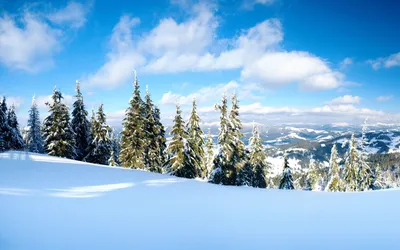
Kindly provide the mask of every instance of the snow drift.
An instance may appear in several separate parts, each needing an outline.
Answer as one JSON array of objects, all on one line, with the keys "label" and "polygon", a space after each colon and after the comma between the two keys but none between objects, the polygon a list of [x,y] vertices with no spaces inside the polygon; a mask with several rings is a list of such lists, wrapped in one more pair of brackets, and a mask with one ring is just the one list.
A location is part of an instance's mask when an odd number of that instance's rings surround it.
[{"label": "snow drift", "polygon": [[102,166],[35,154],[10,152],[0,154],[0,250],[63,250],[116,249],[120,250],[145,249],[331,249],[400,249],[399,230],[400,190],[376,191],[357,193],[333,193],[278,190],[220,186],[193,180],[184,179],[141,171]]}]

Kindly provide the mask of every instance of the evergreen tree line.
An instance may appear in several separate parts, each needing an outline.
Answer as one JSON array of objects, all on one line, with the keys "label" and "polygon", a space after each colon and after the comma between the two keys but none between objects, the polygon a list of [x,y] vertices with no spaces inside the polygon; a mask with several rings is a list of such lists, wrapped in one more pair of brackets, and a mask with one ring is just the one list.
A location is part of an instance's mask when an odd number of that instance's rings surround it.
[{"label": "evergreen tree line", "polygon": [[[134,90],[123,120],[123,129],[120,135],[116,134],[107,123],[102,103],[96,112],[92,110],[90,122],[78,81],[71,116],[68,107],[63,101],[62,93],[55,88],[51,97],[51,101],[46,103],[49,113],[41,125],[37,104],[34,97],[29,113],[28,128],[25,142],[22,138],[13,105],[8,111],[5,98],[1,101],[0,116],[0,150],[21,150],[26,149],[32,152],[102,164],[169,174],[180,177],[206,179],[212,183],[225,185],[248,186],[263,188],[295,189],[296,184],[286,154],[283,160],[283,170],[281,175],[274,179],[269,176],[270,169],[258,127],[254,125],[247,149],[242,140],[242,126],[239,113],[239,102],[235,93],[233,95],[229,109],[227,96],[223,94],[221,103],[215,105],[215,109],[220,112],[220,122],[217,147],[214,147],[210,130],[206,137],[200,127],[201,120],[197,112],[197,105],[194,99],[189,119],[185,122],[179,105],[176,106],[176,113],[171,131],[172,138],[167,147],[164,128],[160,119],[160,110],[153,102],[147,88],[144,100],[141,98],[139,82],[136,76],[133,83]],[[303,181],[301,188],[305,190],[350,191],[362,191],[381,188],[379,169],[371,170],[363,154],[359,152],[353,135],[343,168],[339,167],[336,145],[333,146],[329,163],[328,181],[321,180],[320,172],[315,161],[311,161],[307,172],[298,177]],[[363,129],[363,140],[366,133]]]}]

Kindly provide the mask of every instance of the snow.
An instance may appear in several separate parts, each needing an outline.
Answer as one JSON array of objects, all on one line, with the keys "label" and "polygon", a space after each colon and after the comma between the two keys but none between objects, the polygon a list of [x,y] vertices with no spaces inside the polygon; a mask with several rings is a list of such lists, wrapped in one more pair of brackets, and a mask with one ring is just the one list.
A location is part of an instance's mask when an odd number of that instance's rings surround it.
[{"label": "snow", "polygon": [[395,214],[400,208],[400,190],[378,191],[359,193],[334,193],[261,189],[223,186],[147,172],[84,163],[42,155],[11,152],[0,154],[0,250],[56,250],[163,249],[261,249],[400,249],[397,226],[400,222],[400,217]]}]

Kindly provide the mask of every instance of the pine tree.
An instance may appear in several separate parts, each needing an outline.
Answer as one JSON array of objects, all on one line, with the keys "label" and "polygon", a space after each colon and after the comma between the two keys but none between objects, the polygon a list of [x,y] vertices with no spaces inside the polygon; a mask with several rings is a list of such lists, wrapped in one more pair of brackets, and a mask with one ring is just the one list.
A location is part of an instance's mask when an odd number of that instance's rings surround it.
[{"label": "pine tree", "polygon": [[282,177],[279,185],[279,189],[294,189],[292,173],[291,175],[291,169],[288,163],[286,156],[284,156],[284,160]]},{"label": "pine tree", "polygon": [[88,154],[87,150],[89,144],[91,140],[90,135],[90,124],[87,118],[88,114],[85,107],[82,94],[80,90],[80,86],[79,81],[76,81],[76,93],[77,91],[76,98],[77,98],[73,105],[72,118],[71,124],[74,131],[74,138],[77,157],[76,155],[76,160],[81,160]]},{"label": "pine tree", "polygon": [[232,105],[229,116],[229,132],[231,136],[231,140],[229,142],[231,150],[231,156],[229,160],[230,163],[233,167],[233,172],[238,171],[242,168],[245,162],[245,146],[241,139],[244,136],[241,132],[242,124],[239,118],[239,107],[237,97],[235,93],[232,97]]},{"label": "pine tree", "polygon": [[230,126],[229,122],[228,113],[227,98],[225,93],[222,98],[222,103],[215,105],[215,108],[221,112],[220,119],[220,125],[218,138],[219,150],[218,154],[214,160],[214,167],[209,180],[211,183],[229,185],[236,185],[237,171],[235,167],[231,162],[232,154],[231,142],[233,141],[230,131]]},{"label": "pine tree", "polygon": [[23,150],[25,146],[25,144],[19,129],[19,125],[15,111],[15,107],[16,106],[12,105],[11,106],[8,113],[8,123],[10,130],[9,136],[7,139],[9,146],[11,150]]},{"label": "pine tree", "polygon": [[216,105],[216,109],[221,110],[220,123],[220,133],[218,138],[218,142],[220,146],[220,151],[214,161],[214,169],[210,177],[210,182],[219,184],[230,185],[239,185],[238,181],[242,177],[238,177],[238,173],[245,164],[244,143],[240,140],[243,136],[241,132],[242,126],[239,116],[239,108],[236,93],[232,98],[232,106],[228,118],[227,99],[225,95],[222,96],[222,105]]},{"label": "pine tree", "polygon": [[35,95],[32,100],[32,103],[31,108],[29,111],[29,117],[27,127],[28,125],[27,142],[27,147],[30,152],[37,153],[44,153],[44,145],[43,140],[41,134],[41,125],[39,113],[35,97]]},{"label": "pine tree", "polygon": [[[165,134],[165,129],[162,123],[161,124],[160,110],[156,105],[154,108],[154,118],[156,129],[156,131],[158,131],[156,138],[157,143],[156,144],[158,151],[157,158],[158,158],[157,162],[159,162],[161,166],[163,166],[166,160],[165,154],[166,146],[167,148]],[[162,172],[164,171],[163,167],[162,169],[161,168]]]},{"label": "pine tree", "polygon": [[315,190],[318,180],[317,166],[315,160],[311,159],[310,162],[306,176],[305,185],[305,190],[310,191]]},{"label": "pine tree", "polygon": [[10,149],[10,145],[9,140],[11,128],[9,127],[7,114],[8,114],[7,108],[6,99],[4,96],[0,105],[0,151],[5,151]]},{"label": "pine tree", "polygon": [[358,176],[358,190],[363,191],[370,189],[371,186],[373,182],[373,177],[374,173],[372,172],[370,167],[366,160],[367,156],[366,155],[367,133],[367,120],[369,119],[365,119],[365,120],[362,127],[361,150],[359,159]]},{"label": "pine tree", "polygon": [[200,118],[197,113],[197,107],[195,99],[193,99],[192,105],[192,109],[191,114],[189,120],[187,124],[188,138],[188,142],[193,150],[193,156],[191,156],[195,158],[195,163],[198,175],[198,177],[203,178],[207,177],[205,175],[206,169],[203,169],[204,163],[203,165],[204,153],[204,148],[205,143],[202,137],[203,133],[200,127]]},{"label": "pine tree", "polygon": [[343,183],[340,177],[339,170],[338,157],[338,153],[336,148],[336,144],[334,144],[331,150],[331,154],[329,164],[329,172],[328,177],[329,181],[326,187],[325,191],[336,192],[344,191]]},{"label": "pine tree", "polygon": [[347,154],[345,162],[344,183],[345,191],[358,191],[358,176],[359,166],[358,164],[360,156],[356,147],[356,143],[354,134],[352,134],[351,140]]},{"label": "pine tree", "polygon": [[267,166],[266,161],[266,154],[263,147],[262,140],[260,136],[258,127],[255,124],[253,127],[252,136],[249,140],[250,156],[250,162],[252,169],[253,175],[252,182],[252,186],[260,188],[266,188],[266,174],[267,174],[266,170]]},{"label": "pine tree", "polygon": [[254,178],[254,170],[252,165],[250,162],[250,158],[249,156],[250,154],[248,150],[246,150],[246,154],[245,152],[243,159],[242,157],[243,163],[243,164],[238,171],[237,176],[236,185],[241,186],[253,186]]},{"label": "pine tree", "polygon": [[214,154],[213,146],[213,142],[210,129],[209,128],[208,134],[206,139],[205,148],[205,154],[204,159],[202,163],[203,164],[202,169],[204,171],[201,175],[205,177],[203,178],[209,178],[209,176],[213,168]]},{"label": "pine tree", "polygon": [[121,149],[119,157],[120,162],[123,167],[139,169],[144,169],[144,161],[143,157],[144,153],[144,143],[143,139],[145,134],[144,127],[143,112],[143,102],[141,98],[140,93],[138,81],[135,74],[134,87],[134,91],[133,96],[130,101],[130,105],[126,111],[125,116],[123,123],[123,126],[121,142]]},{"label": "pine tree", "polygon": [[42,129],[42,132],[45,144],[45,148],[49,155],[70,158],[72,159],[76,157],[76,151],[74,145],[75,145],[74,138],[74,133],[70,123],[70,119],[68,107],[61,101],[63,99],[62,94],[55,88],[53,92],[52,99],[52,103],[46,103],[49,108],[50,115],[45,118]]},{"label": "pine tree", "polygon": [[173,136],[171,141],[166,150],[169,156],[166,165],[167,172],[178,177],[193,178],[197,177],[197,171],[196,166],[193,159],[190,158],[191,154],[191,150],[190,145],[187,140],[188,136],[187,132],[185,129],[184,122],[181,115],[181,110],[178,104],[176,107],[176,115],[174,120],[174,124],[170,133]]},{"label": "pine tree", "polygon": [[90,143],[90,151],[83,161],[100,164],[107,165],[109,160],[111,156],[112,147],[112,143],[110,139],[111,128],[106,124],[106,116],[103,110],[103,106],[104,105],[100,104],[98,109],[94,123],[92,124],[93,128],[93,134],[91,135],[92,139]]},{"label": "pine tree", "polygon": [[111,149],[112,147],[112,155],[114,159],[114,161],[118,166],[119,162],[119,159],[118,161],[120,149],[120,139],[114,129],[113,128],[110,134],[110,139],[112,144]]},{"label": "pine tree", "polygon": [[143,139],[144,145],[144,155],[143,160],[145,169],[150,170],[148,171],[160,173],[162,172],[162,166],[163,162],[160,162],[160,158],[159,156],[160,152],[158,144],[158,136],[160,133],[159,128],[156,124],[154,112],[154,106],[149,93],[148,88],[146,88],[146,93],[144,105],[143,107],[145,115],[144,116],[144,141]]},{"label": "pine tree", "polygon": [[111,166],[118,166],[118,165],[115,160],[114,152],[112,149],[109,160],[108,161],[108,165]]}]

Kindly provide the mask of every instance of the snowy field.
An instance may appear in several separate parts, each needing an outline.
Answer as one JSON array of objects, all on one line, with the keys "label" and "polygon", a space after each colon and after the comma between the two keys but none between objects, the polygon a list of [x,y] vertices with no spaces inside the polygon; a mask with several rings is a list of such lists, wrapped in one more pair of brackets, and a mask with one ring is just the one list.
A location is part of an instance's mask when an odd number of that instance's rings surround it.
[{"label": "snowy field", "polygon": [[220,186],[207,183],[140,171],[101,166],[40,155],[11,152],[0,154],[0,250],[86,250],[183,249],[187,250],[202,249],[319,249],[400,249],[400,215],[400,190],[379,191],[359,193],[334,193],[273,190]]}]

